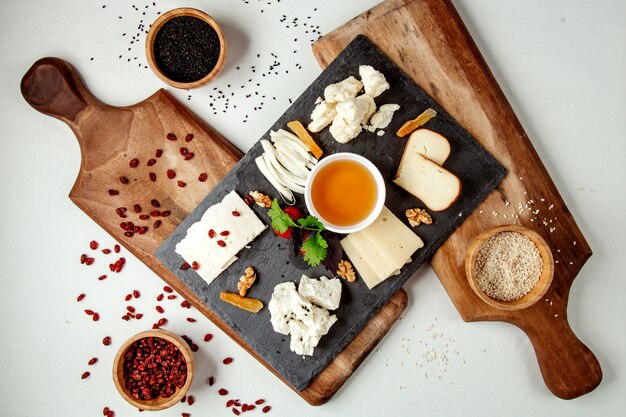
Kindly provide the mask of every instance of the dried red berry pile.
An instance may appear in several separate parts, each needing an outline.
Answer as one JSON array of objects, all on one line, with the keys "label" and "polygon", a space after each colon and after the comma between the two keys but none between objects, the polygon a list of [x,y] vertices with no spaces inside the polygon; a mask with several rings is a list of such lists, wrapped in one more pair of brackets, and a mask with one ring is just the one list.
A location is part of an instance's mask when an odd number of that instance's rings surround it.
[{"label": "dried red berry pile", "polygon": [[140,400],[148,400],[160,397],[167,398],[174,394],[177,388],[183,388],[187,378],[187,365],[181,351],[170,342],[162,338],[148,337],[136,341],[128,348],[124,356],[123,375],[125,386],[131,396]]}]

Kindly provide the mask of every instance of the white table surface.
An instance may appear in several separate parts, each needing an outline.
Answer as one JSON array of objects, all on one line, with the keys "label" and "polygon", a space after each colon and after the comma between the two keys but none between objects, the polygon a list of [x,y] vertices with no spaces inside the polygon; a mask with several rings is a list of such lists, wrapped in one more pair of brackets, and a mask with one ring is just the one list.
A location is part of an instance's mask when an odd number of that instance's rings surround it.
[{"label": "white table surface", "polygon": [[[93,94],[112,105],[127,105],[141,100],[163,85],[144,65],[143,36],[133,44],[129,43],[141,19],[148,25],[160,11],[188,4],[208,11],[224,26],[229,45],[229,61],[223,73],[210,85],[192,92],[168,90],[245,152],[320,72],[310,50],[311,33],[305,33],[304,21],[326,33],[378,2],[374,0],[275,1],[271,0],[157,1],[155,6],[144,0],[126,1],[6,0],[0,1],[0,205],[6,221],[0,237],[0,416],[97,416],[106,404],[120,417],[138,414],[118,396],[111,379],[111,363],[118,346],[129,336],[150,326],[158,317],[153,305],[164,283],[133,256],[123,251],[128,261],[123,273],[99,282],[97,276],[106,272],[109,259],[100,254],[91,268],[77,262],[92,238],[109,248],[115,242],[67,198],[80,163],[78,145],[68,127],[31,109],[19,94],[19,80],[33,62],[43,56],[59,56],[75,64]],[[529,339],[515,327],[501,323],[463,323],[433,271],[425,266],[405,285],[410,301],[404,316],[329,403],[318,409],[307,404],[196,311],[182,310],[176,302],[166,303],[169,330],[190,336],[200,344],[197,375],[190,392],[198,400],[192,407],[182,403],[157,415],[232,415],[215,389],[223,386],[243,402],[265,397],[275,416],[418,415],[614,416],[626,414],[626,302],[624,239],[626,199],[626,3],[622,1],[456,0],[455,4],[595,253],[572,286],[568,314],[572,328],[599,358],[605,376],[601,385],[592,393],[568,402],[557,398],[545,389]],[[212,88],[245,83],[250,79],[259,83],[258,92],[275,97],[254,112],[260,101],[234,90],[238,109],[214,113],[210,107]],[[143,296],[133,304],[146,315],[141,321],[122,322],[125,293],[138,288]],[[281,74],[263,79],[249,67],[263,68],[271,63],[270,51],[279,56]],[[97,309],[103,317],[95,324],[83,312],[84,307]],[[104,335],[112,335],[113,345],[107,348],[100,343]],[[210,389],[204,380],[212,374],[219,382]],[[220,363],[225,355],[236,358],[228,368]],[[215,335],[210,343],[200,341],[207,331]],[[81,304],[74,300],[81,291],[88,295]],[[100,358],[96,366],[86,366],[92,356]],[[284,27],[297,16],[300,26]],[[79,379],[84,370],[92,371],[88,380]],[[184,321],[187,315],[199,319],[195,324]]]}]

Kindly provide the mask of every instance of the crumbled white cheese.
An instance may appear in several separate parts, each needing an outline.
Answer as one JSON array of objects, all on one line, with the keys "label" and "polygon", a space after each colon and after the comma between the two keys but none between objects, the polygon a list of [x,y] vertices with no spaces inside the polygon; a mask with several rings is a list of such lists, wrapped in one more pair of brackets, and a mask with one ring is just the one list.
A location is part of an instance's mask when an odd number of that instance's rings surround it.
[{"label": "crumbled white cheese", "polygon": [[340,280],[337,277],[330,280],[326,277],[322,276],[319,280],[310,278],[305,275],[303,275],[298,287],[298,291],[302,297],[318,306],[325,308],[329,310],[334,310],[338,308],[340,303],[341,293],[342,288]]},{"label": "crumbled white cheese", "polygon": [[395,104],[386,104],[381,106],[377,112],[371,117],[370,122],[371,126],[375,129],[383,129],[387,127],[390,123],[392,119],[394,114],[400,107],[399,105]]},{"label": "crumbled white cheese", "polygon": [[369,109],[367,102],[363,101],[358,101],[354,98],[350,98],[350,99],[337,103],[336,107],[337,113],[337,117],[343,118],[344,121],[351,126],[356,126],[361,125],[364,118]]},{"label": "crumbled white cheese", "polygon": [[324,96],[325,100],[331,103],[337,103],[346,100],[350,98],[354,98],[363,87],[363,83],[353,76],[351,76],[340,82],[327,86],[324,91]]},{"label": "crumbled white cheese", "polygon": [[377,108],[373,98],[366,94],[362,94],[355,98],[359,107],[364,109],[365,113],[361,122],[362,125],[365,125],[376,111]]},{"label": "crumbled white cheese", "polygon": [[312,122],[307,127],[310,132],[316,133],[320,131],[331,123],[334,118],[337,114],[334,103],[330,103],[322,100],[318,97],[319,102],[316,102],[316,106],[311,115]]},{"label": "crumbled white cheese", "polygon": [[[271,314],[271,321],[273,329],[280,334],[291,335],[290,349],[300,355],[313,355],[313,351],[323,335],[327,334],[332,325],[337,321],[336,316],[330,315],[326,309],[315,305],[303,294],[297,291],[293,282],[287,282],[276,285],[268,307]],[[334,305],[334,299],[326,298],[318,293],[315,299],[324,299],[325,303]],[[309,284],[316,285],[307,281],[305,287]],[[307,277],[303,276],[307,280],[311,280]]]},{"label": "crumbled white cheese", "polygon": [[362,126],[359,124],[353,126],[347,123],[344,118],[338,115],[338,116],[334,118],[332,123],[330,127],[330,133],[338,142],[342,143],[346,143],[353,139],[357,137],[362,130]]},{"label": "crumbled white cheese", "polygon": [[359,74],[364,85],[365,93],[373,98],[377,97],[385,91],[390,88],[389,84],[386,80],[383,74],[375,69],[371,66],[367,65],[360,65],[359,68]]}]

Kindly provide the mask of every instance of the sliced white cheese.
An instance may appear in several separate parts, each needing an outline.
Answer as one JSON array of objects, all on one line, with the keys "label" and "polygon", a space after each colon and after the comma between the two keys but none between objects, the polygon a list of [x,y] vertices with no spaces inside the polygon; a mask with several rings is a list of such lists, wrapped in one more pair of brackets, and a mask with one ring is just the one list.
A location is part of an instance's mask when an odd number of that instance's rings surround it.
[{"label": "sliced white cheese", "polygon": [[350,98],[354,98],[363,87],[363,84],[353,76],[351,76],[342,81],[328,86],[324,89],[324,97],[327,102],[336,103],[346,100]]},{"label": "sliced white cheese", "polygon": [[390,123],[392,119],[394,114],[400,107],[399,105],[395,104],[383,104],[378,110],[370,119],[370,124],[373,129],[383,129],[387,127]]},{"label": "sliced white cheese", "polygon": [[303,274],[298,287],[298,291],[302,297],[314,304],[329,310],[334,310],[338,308],[340,303],[342,286],[340,280],[337,278],[329,279],[323,276],[319,279],[313,279]]},{"label": "sliced white cheese", "polygon": [[[189,263],[197,262],[199,266],[196,272],[209,284],[237,259],[236,254],[258,236],[266,227],[257,217],[254,213],[233,190],[220,202],[209,208],[203,215],[199,222],[194,223],[187,231],[186,237],[176,245],[175,251]],[[211,230],[216,234],[212,239],[208,234]],[[223,241],[223,247],[217,242]]]},{"label": "sliced white cheese", "polygon": [[359,68],[359,74],[364,85],[365,93],[373,98],[377,97],[385,91],[390,88],[390,87],[383,74],[375,69],[371,66],[367,65],[360,65]]}]

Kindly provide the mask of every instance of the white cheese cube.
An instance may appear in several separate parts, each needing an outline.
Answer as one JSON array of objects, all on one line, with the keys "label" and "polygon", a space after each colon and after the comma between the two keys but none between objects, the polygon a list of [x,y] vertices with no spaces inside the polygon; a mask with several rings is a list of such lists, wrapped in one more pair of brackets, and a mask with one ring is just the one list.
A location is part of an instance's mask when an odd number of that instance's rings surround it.
[{"label": "white cheese cube", "polygon": [[[199,266],[196,272],[209,284],[237,259],[236,254],[258,236],[267,227],[257,218],[254,213],[233,190],[219,203],[212,206],[205,212],[200,221],[193,224],[187,231],[186,237],[176,245],[175,251],[189,263],[197,262]],[[212,238],[208,234],[215,234]]]},{"label": "white cheese cube", "polygon": [[360,65],[359,68],[359,74],[364,85],[365,93],[373,98],[377,97],[385,91],[391,87],[386,80],[383,74],[375,69],[371,66],[367,65]]},{"label": "white cheese cube", "polygon": [[329,310],[334,310],[338,308],[340,304],[342,286],[340,280],[336,278],[330,280],[326,277],[322,276],[319,280],[310,278],[303,274],[298,287],[298,291],[302,297],[314,304]]}]

